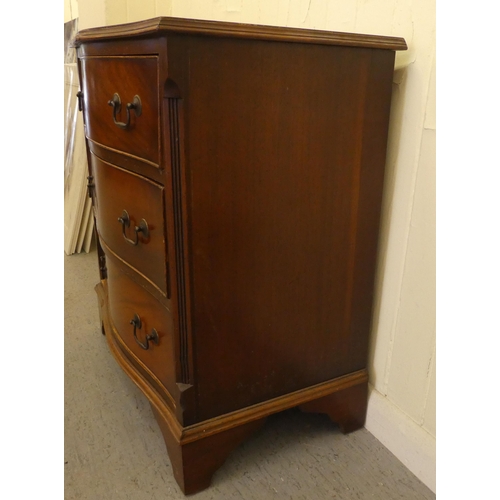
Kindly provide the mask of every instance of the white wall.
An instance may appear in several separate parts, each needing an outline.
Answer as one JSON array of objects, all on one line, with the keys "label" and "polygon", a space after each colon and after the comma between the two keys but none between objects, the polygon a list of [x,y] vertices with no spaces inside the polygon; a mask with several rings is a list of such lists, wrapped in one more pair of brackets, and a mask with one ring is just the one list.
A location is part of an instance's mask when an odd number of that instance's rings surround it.
[{"label": "white wall", "polygon": [[435,147],[436,135],[435,112],[435,0],[429,0],[244,0],[79,0],[80,28],[140,20],[161,15],[365,33],[400,36],[406,39],[410,50],[397,53],[393,90],[393,102],[388,153],[386,185],[382,219],[382,226],[370,363],[371,391],[366,427],[435,492],[436,394],[435,305]]},{"label": "white wall", "polygon": [[65,2],[74,1],[78,1],[80,14],[79,25],[80,29],[131,22],[147,19],[159,16],[172,16],[172,0],[65,0]]},{"label": "white wall", "polygon": [[[106,21],[105,0],[76,0],[78,6],[77,10],[79,19],[78,20],[78,25],[79,29],[83,29],[92,27],[101,26],[108,24]],[[74,0],[65,0],[65,12],[66,10],[66,3],[76,1]]]},{"label": "white wall", "polygon": [[79,17],[78,7],[78,3],[77,0],[64,0],[64,21],[65,23],[69,21],[78,17]]}]

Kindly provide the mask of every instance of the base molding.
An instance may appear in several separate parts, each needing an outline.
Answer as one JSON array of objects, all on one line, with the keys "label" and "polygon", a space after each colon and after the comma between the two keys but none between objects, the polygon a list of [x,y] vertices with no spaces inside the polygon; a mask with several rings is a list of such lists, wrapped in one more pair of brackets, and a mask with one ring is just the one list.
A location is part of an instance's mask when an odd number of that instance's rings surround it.
[{"label": "base molding", "polygon": [[365,422],[367,406],[367,398],[368,384],[357,384],[345,389],[330,394],[321,398],[313,400],[299,406],[301,411],[312,413],[324,413],[328,415],[332,421],[339,425],[341,432],[348,433],[358,429],[364,426]]},{"label": "base molding", "polygon": [[209,487],[214,474],[223,464],[232,451],[263,425],[266,419],[253,420],[228,429],[227,430],[190,440],[178,439],[173,435],[168,420],[151,404],[153,412],[163,435],[175,478],[182,492],[187,495],[193,494]]},{"label": "base molding", "polygon": [[167,405],[158,406],[158,401],[150,399],[152,409],[163,435],[176,480],[184,494],[192,494],[209,487],[213,475],[234,449],[264,424],[268,416],[298,406],[302,411],[328,414],[333,421],[338,423],[342,432],[347,433],[363,427],[366,413],[367,395],[367,374],[363,371],[343,377],[255,405],[185,427],[181,428]]},{"label": "base molding", "polygon": [[117,333],[110,321],[107,304],[106,281],[96,285],[102,327],[112,354],[119,365],[149,400],[154,414],[163,435],[176,480],[184,494],[192,494],[207,488],[210,484],[212,476],[236,447],[263,425],[267,416],[296,407],[306,412],[326,413],[334,422],[338,423],[342,432],[347,433],[363,427],[366,413],[368,380],[367,370],[361,370],[254,405],[187,426],[180,424],[176,409],[179,402],[167,403],[161,393],[149,382],[124,353]]},{"label": "base molding", "polygon": [[365,426],[368,431],[372,434],[387,448],[417,477],[430,489],[435,493],[436,489],[436,439],[424,429],[416,423],[393,403],[374,388],[369,385],[368,405]]}]

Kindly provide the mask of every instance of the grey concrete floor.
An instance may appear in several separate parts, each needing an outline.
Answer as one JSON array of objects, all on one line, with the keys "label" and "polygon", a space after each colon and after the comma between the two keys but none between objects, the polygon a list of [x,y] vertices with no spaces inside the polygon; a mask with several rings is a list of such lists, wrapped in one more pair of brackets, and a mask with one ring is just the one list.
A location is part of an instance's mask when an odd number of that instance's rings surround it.
[{"label": "grey concrete floor", "polygon": [[[90,253],[65,257],[65,499],[112,500],[153,500],[185,498],[175,482],[162,436],[146,399],[115,362],[108,350],[105,337],[101,334],[94,286],[98,282],[97,255],[94,248]],[[242,499],[334,499],[339,500],[372,499],[435,499],[435,495],[422,483],[393,455],[365,429],[344,436],[324,415],[305,414],[291,410],[269,418],[265,426],[233,453],[215,475],[210,488],[189,497],[195,500]]]}]

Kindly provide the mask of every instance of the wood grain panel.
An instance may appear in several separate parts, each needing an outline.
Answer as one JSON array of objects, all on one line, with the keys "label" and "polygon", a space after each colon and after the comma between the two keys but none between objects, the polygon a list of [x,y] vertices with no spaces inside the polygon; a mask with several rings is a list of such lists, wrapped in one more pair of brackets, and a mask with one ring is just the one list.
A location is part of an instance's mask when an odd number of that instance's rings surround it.
[{"label": "wood grain panel", "polygon": [[[166,238],[164,219],[164,187],[154,182],[104,161],[91,154],[92,169],[95,181],[95,204],[97,215],[97,226],[99,234],[106,244],[120,257],[136,270],[150,280],[163,294],[167,296],[168,264]],[[135,240],[134,226],[138,226],[142,219],[146,220],[150,234],[147,238],[140,232],[137,245],[133,245],[124,238],[122,225],[118,219],[122,215],[123,209],[127,211],[130,217],[130,227],[125,229],[125,235],[128,239]]]},{"label": "wood grain panel", "polygon": [[[86,122],[86,131],[88,138],[110,148],[147,160],[153,166],[159,167],[160,161],[159,121],[158,56],[117,57],[87,57],[81,59],[81,69],[83,76],[83,92],[85,100]],[[116,92],[121,98],[121,110],[116,116],[117,121],[126,122],[126,106],[133,101],[135,95],[139,95],[142,105],[142,113],[137,117],[134,111],[130,111],[130,125],[123,130],[113,122],[113,108],[107,104]],[[93,113],[87,113],[90,108]]]},{"label": "wood grain panel", "polygon": [[[371,308],[372,255],[376,253],[377,240],[370,236],[378,231],[379,198],[363,197],[366,183],[374,181],[380,189],[385,160],[385,145],[393,54],[387,50],[378,59],[372,50],[200,38],[171,37],[169,45],[170,77],[177,83],[184,100],[186,136],[186,169],[190,251],[192,269],[193,331],[199,411],[201,420],[358,370],[366,366],[366,349],[360,342],[368,339]],[[366,104],[366,96],[381,90],[376,86],[385,85],[380,105]],[[359,289],[359,275],[367,276],[366,289]],[[353,310],[362,312],[362,319],[353,317]],[[361,326],[352,338],[350,334],[359,322]],[[382,140],[379,149],[369,146]],[[359,218],[367,216],[370,220],[366,224]]]},{"label": "wood grain panel", "polygon": [[[177,394],[175,374],[174,339],[174,331],[171,314],[152,296],[123,273],[112,258],[107,258],[108,279],[108,303],[110,319],[119,336],[130,350],[154,376],[158,378],[171,394]],[[133,334],[134,328],[130,322],[136,313],[142,321],[142,328],[136,332],[138,338],[144,345],[146,336],[150,333],[153,328],[157,330],[159,337],[159,342],[157,346],[151,342],[148,350],[144,350],[136,341]]]}]

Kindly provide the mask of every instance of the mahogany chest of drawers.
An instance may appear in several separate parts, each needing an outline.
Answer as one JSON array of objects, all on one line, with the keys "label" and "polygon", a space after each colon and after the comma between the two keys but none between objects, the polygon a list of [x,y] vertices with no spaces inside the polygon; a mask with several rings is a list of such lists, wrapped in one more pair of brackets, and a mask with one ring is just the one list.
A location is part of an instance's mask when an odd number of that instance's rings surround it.
[{"label": "mahogany chest of drawers", "polygon": [[367,400],[367,361],[395,50],[405,50],[405,41],[397,38],[168,18],[159,18],[141,22],[80,31],[76,41],[81,85],[80,103],[83,110],[89,162],[89,185],[96,221],[101,282],[97,286],[103,331],[116,360],[148,398],[162,430],[177,481],[186,495],[208,487],[213,473],[232,450],[273,413],[297,406],[306,411],[327,413],[346,433],[364,425]]}]

